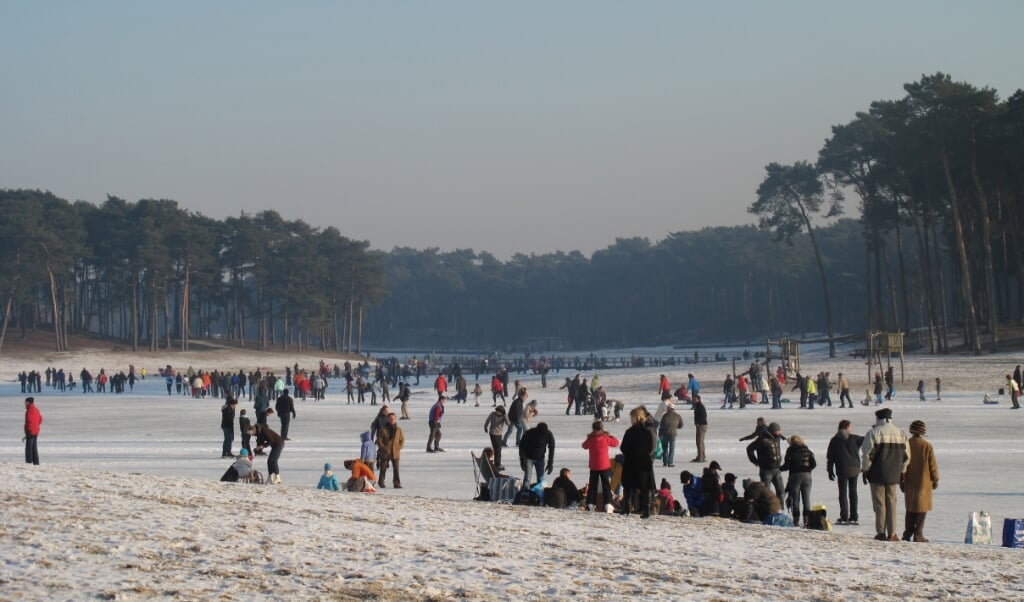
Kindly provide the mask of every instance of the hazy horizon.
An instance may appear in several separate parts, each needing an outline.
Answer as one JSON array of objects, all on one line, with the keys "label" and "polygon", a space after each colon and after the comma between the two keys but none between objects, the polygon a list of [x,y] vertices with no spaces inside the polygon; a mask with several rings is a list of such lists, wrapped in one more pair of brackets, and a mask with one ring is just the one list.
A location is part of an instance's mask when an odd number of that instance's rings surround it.
[{"label": "hazy horizon", "polygon": [[0,64],[7,93],[0,96],[0,188],[37,188],[100,205],[108,194],[127,199],[166,198],[216,219],[271,209],[319,227],[336,226],[347,237],[369,241],[373,248],[471,248],[498,256],[578,250],[588,255],[620,238],[642,236],[656,242],[672,232],[755,222],[747,210],[767,163],[813,160],[833,125],[848,121],[873,100],[901,98],[903,84],[940,70],[1006,97],[1021,87],[1019,60],[1024,44],[1015,30],[1024,19],[1024,3],[864,2],[855,7],[813,2],[712,4],[595,2],[491,4],[456,2],[385,4],[232,2],[137,3],[104,1],[0,4]]}]

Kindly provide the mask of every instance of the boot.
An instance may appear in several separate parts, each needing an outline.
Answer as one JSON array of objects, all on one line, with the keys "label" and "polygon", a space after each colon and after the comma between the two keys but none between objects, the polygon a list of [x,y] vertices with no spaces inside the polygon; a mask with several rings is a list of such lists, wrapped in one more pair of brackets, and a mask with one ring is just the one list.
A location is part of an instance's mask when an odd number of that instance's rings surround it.
[{"label": "boot", "polygon": [[913,541],[916,542],[928,543],[930,541],[923,536],[923,528],[925,523],[926,513],[917,513],[917,519],[915,533],[913,537]]},{"label": "boot", "polygon": [[905,515],[905,529],[902,536],[902,540],[910,542],[915,532],[916,517],[916,513],[907,512]]}]

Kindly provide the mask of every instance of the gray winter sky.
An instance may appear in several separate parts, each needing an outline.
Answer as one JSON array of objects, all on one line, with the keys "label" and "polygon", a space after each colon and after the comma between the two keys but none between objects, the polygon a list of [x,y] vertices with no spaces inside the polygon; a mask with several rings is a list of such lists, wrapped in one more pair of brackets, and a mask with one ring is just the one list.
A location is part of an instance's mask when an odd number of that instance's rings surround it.
[{"label": "gray winter sky", "polygon": [[983,1],[573,2],[274,2],[0,1],[0,188],[45,188],[63,197],[101,203],[109,193],[126,199],[166,198],[215,218],[269,209],[370,242],[374,248],[472,248],[506,258],[512,254],[578,250],[588,255],[621,237],[646,236],[654,242],[675,231],[754,222],[746,211],[767,163],[814,159],[831,126],[848,120],[873,100],[900,98],[903,83],[940,70],[1008,96],[1022,85],[1024,1]]}]

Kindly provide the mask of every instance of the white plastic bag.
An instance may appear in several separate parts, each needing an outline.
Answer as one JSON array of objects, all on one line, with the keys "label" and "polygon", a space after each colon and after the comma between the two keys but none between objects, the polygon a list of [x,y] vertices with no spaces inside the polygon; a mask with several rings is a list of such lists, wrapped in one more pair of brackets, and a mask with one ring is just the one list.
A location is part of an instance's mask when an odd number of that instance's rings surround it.
[{"label": "white plastic bag", "polygon": [[991,544],[991,517],[989,513],[984,511],[977,511],[970,513],[966,531],[965,540],[965,544],[976,544],[987,545]]}]

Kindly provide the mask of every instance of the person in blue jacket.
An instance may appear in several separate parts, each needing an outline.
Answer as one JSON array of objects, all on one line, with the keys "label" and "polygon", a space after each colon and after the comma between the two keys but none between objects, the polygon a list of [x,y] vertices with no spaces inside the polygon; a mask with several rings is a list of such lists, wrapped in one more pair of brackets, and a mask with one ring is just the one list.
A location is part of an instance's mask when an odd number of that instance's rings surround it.
[{"label": "person in blue jacket", "polygon": [[317,488],[320,489],[324,489],[332,491],[340,491],[340,485],[338,479],[334,474],[330,463],[325,463],[324,468],[324,472],[319,481]]},{"label": "person in blue jacket", "polygon": [[683,494],[686,501],[688,510],[691,516],[700,516],[700,510],[704,501],[704,497],[701,478],[693,475],[689,471],[683,470],[680,475],[680,481],[683,486]]}]

